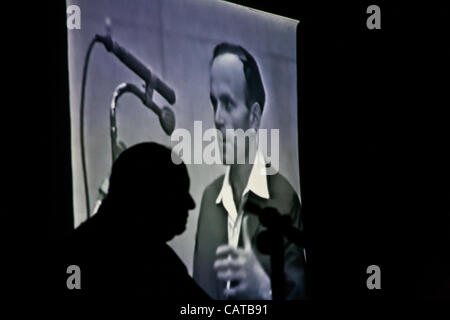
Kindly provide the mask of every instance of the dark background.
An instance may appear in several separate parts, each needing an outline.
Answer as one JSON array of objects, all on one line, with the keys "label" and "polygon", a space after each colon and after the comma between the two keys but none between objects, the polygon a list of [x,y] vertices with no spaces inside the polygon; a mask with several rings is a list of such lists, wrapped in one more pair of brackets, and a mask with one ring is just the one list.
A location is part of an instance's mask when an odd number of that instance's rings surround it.
[{"label": "dark background", "polygon": [[[398,2],[362,1],[351,4],[319,1],[283,1],[270,2],[254,1],[232,1],[258,9],[300,20],[298,39],[300,166],[306,237],[308,241],[309,282],[313,299],[440,297],[450,297],[450,227],[448,156],[448,118],[444,117],[449,106],[448,91],[448,38],[449,9],[440,5],[424,2],[420,5]],[[33,185],[27,187],[27,201],[35,214],[45,223],[36,240],[45,238],[45,242],[35,254],[44,268],[46,287],[50,288],[63,278],[53,276],[61,273],[53,262],[64,249],[61,239],[73,228],[71,177],[66,15],[64,1],[47,4],[45,30],[29,47],[39,53],[38,76],[34,78],[37,108],[31,110],[31,130],[37,134],[32,141],[15,147],[28,156],[36,158],[31,165],[22,165],[31,170]],[[367,30],[366,25],[366,7],[375,3],[381,7],[381,30]],[[373,263],[381,267],[381,290],[367,290],[366,285],[366,268]]]}]

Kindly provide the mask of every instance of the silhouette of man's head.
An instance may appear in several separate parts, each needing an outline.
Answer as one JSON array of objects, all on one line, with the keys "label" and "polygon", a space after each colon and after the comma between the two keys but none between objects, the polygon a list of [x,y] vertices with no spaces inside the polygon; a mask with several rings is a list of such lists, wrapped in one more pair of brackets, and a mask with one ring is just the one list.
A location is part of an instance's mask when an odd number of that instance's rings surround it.
[{"label": "silhouette of man's head", "polygon": [[186,167],[183,163],[176,165],[172,160],[172,151],[166,147],[155,143],[140,143],[129,148],[122,152],[113,165],[111,174],[108,194],[105,200],[109,209],[107,214],[115,214],[124,225],[133,228],[138,232],[147,234],[153,238],[167,241],[185,231],[189,210],[196,206],[189,192],[190,181]]}]

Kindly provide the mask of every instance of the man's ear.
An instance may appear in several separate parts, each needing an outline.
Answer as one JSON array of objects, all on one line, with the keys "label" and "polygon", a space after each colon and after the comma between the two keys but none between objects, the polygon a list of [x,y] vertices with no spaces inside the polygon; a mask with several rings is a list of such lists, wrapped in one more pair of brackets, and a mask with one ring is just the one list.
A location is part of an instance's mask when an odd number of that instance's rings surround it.
[{"label": "man's ear", "polygon": [[254,102],[251,107],[250,110],[250,127],[256,129],[258,129],[260,125],[261,119],[261,114],[262,112],[260,104],[258,102]]}]

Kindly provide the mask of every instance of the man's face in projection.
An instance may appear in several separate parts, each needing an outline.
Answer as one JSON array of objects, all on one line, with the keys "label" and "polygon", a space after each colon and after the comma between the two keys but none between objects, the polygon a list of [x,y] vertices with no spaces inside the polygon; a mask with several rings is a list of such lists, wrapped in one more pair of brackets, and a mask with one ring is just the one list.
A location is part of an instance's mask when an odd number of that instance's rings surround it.
[{"label": "man's face in projection", "polygon": [[222,159],[224,163],[228,156],[235,154],[231,161],[236,158],[236,145],[234,135],[230,134],[226,129],[241,129],[245,131],[251,127],[250,120],[250,112],[246,102],[246,81],[243,68],[243,63],[235,54],[225,53],[216,57],[212,63],[210,73],[210,97],[214,112],[214,120],[216,128],[222,133],[222,139],[218,139],[219,149],[223,152]]}]

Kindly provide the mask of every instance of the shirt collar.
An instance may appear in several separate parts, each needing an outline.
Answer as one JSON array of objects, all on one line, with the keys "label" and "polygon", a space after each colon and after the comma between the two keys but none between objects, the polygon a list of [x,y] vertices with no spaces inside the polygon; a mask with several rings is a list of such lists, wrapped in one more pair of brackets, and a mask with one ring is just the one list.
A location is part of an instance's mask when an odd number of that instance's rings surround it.
[{"label": "shirt collar", "polygon": [[[243,196],[249,191],[251,191],[258,196],[265,199],[269,199],[270,195],[269,194],[267,180],[267,172],[265,159],[260,151],[258,151],[255,157],[255,161],[252,167],[247,184],[246,188],[244,189]],[[224,195],[228,192],[232,193],[231,186],[229,182],[230,166],[227,167],[221,190],[216,200],[216,204],[219,204],[223,199]]]}]

